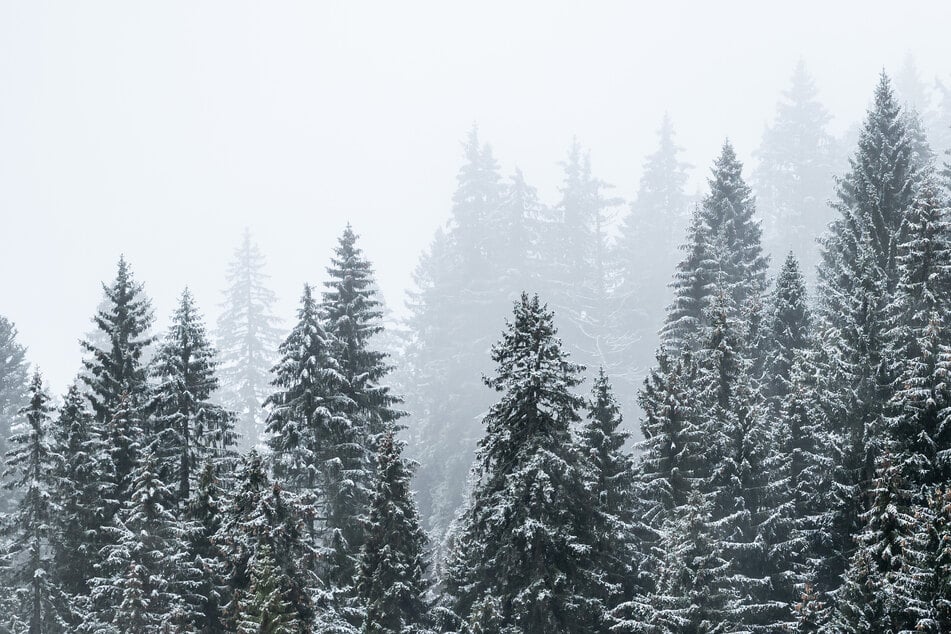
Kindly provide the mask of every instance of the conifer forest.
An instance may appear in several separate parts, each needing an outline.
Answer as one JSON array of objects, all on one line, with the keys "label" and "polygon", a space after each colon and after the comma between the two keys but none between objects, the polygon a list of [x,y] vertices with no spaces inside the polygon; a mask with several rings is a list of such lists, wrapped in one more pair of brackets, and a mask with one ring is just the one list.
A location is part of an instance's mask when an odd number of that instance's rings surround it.
[{"label": "conifer forest", "polygon": [[[801,15],[767,20],[754,3],[718,2],[677,26],[639,4],[485,5],[490,17],[447,3],[382,7],[221,4],[214,7],[32,6],[0,2],[0,84],[13,87],[0,110],[0,422],[0,634],[313,634],[616,634],[951,633],[951,44],[941,35],[951,18],[943,3],[921,3],[907,21],[888,2],[852,3],[849,11],[806,1]],[[607,51],[628,54],[621,105],[572,83],[619,69]],[[550,89],[573,105],[523,113],[521,102]],[[307,127],[307,109],[290,95],[326,105],[327,128]],[[679,50],[636,48],[613,13],[638,21],[637,38]],[[836,45],[802,40],[824,18],[843,39]],[[378,118],[390,131],[376,145],[350,131]],[[440,119],[434,113],[478,93],[470,105]],[[768,33],[759,48],[742,40],[744,28]],[[275,150],[305,147],[298,166]],[[666,77],[684,71],[673,91],[649,67]],[[630,105],[631,121],[613,118]]]}]

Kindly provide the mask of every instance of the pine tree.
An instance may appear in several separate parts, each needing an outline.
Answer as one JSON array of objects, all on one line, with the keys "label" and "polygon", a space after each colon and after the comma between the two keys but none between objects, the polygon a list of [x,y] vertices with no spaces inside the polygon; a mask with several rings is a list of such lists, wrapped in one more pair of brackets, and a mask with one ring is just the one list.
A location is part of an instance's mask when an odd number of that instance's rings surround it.
[{"label": "pine tree", "polygon": [[279,389],[266,402],[273,407],[267,422],[275,477],[285,481],[291,491],[311,496],[317,505],[320,522],[316,527],[321,537],[320,577],[343,611],[352,598],[356,561],[364,538],[365,522],[364,514],[373,478],[366,429],[350,417],[357,411],[355,403],[350,397],[351,388],[335,355],[343,348],[337,338],[326,332],[309,286],[305,286],[298,323],[280,349],[282,357],[275,371],[275,387]]},{"label": "pine tree", "polygon": [[[5,455],[8,450],[6,444],[12,432],[13,422],[25,402],[28,384],[28,367],[25,357],[26,350],[17,340],[17,331],[13,323],[5,317],[0,316],[0,455]],[[5,510],[10,502],[6,490],[0,496],[0,510]]]},{"label": "pine tree", "polygon": [[390,430],[383,436],[378,453],[378,478],[370,503],[367,536],[361,552],[357,584],[358,596],[366,611],[361,631],[368,633],[398,634],[419,628],[426,622],[427,608],[423,599],[426,592],[424,577],[427,565],[425,559],[426,537],[420,527],[419,518],[411,490],[411,469],[401,455],[401,446]]},{"label": "pine tree", "polygon": [[59,469],[63,457],[56,452],[52,437],[49,398],[44,388],[41,375],[37,372],[30,381],[27,405],[19,411],[23,429],[9,438],[10,448],[5,457],[5,487],[18,493],[18,502],[4,525],[4,532],[9,541],[3,551],[5,586],[15,594],[17,612],[31,634],[65,631],[66,625],[62,616],[65,607],[61,591],[52,576],[53,563],[49,553],[58,536],[54,532],[54,520],[61,511],[61,501],[54,497],[56,485],[55,474]]},{"label": "pine tree", "polygon": [[110,286],[103,285],[106,298],[105,309],[98,311],[94,319],[97,329],[97,338],[104,343],[104,348],[94,344],[92,339],[83,341],[82,345],[88,356],[83,362],[85,371],[81,377],[87,388],[86,393],[92,407],[96,428],[107,433],[112,462],[112,475],[116,498],[121,504],[128,492],[130,475],[137,457],[134,453],[141,442],[141,423],[146,412],[148,388],[144,355],[154,339],[149,333],[153,318],[150,300],[144,295],[143,286],[135,281],[128,263],[122,256],[119,261],[116,279]]},{"label": "pine tree", "polygon": [[693,491],[688,498],[684,514],[671,521],[664,542],[665,558],[659,592],[653,596],[650,611],[642,616],[642,623],[628,623],[623,632],[661,632],[665,634],[716,634],[729,631],[730,623],[727,611],[728,604],[735,599],[736,593],[729,578],[729,563],[712,531],[711,504],[699,492]]},{"label": "pine tree", "polygon": [[775,616],[776,607],[770,595],[769,549],[763,525],[770,513],[765,496],[766,488],[765,463],[770,446],[770,439],[757,399],[750,371],[751,365],[746,334],[731,315],[735,314],[728,288],[718,292],[710,311],[710,327],[698,356],[700,370],[701,398],[707,413],[701,424],[702,435],[709,448],[705,458],[713,464],[712,476],[698,490],[709,500],[713,535],[724,558],[729,562],[728,575],[735,598],[727,604],[724,619],[740,630],[770,625]]},{"label": "pine tree", "polygon": [[669,309],[662,334],[664,343],[670,351],[680,350],[686,345],[696,348],[700,341],[707,313],[712,304],[713,293],[717,287],[729,293],[735,318],[743,311],[748,317],[750,307],[759,301],[766,288],[765,275],[769,260],[762,254],[759,226],[754,217],[755,207],[751,190],[742,179],[742,165],[737,158],[731,144],[726,141],[714,165],[709,183],[710,191],[704,199],[691,224],[684,262],[680,264],[673,284],[674,301]]},{"label": "pine tree", "polygon": [[578,556],[589,551],[590,545],[579,541],[583,529],[579,515],[589,504],[569,427],[578,422],[583,401],[570,392],[580,382],[579,367],[569,362],[557,339],[552,316],[537,298],[523,295],[499,343],[494,346],[492,356],[497,365],[496,375],[485,382],[503,396],[485,416],[485,435],[480,442],[469,503],[461,518],[459,535],[445,581],[453,610],[473,627],[486,627],[484,609],[488,598],[493,602],[492,621],[503,631],[580,631],[602,616],[589,610],[593,603],[583,595],[583,564]]},{"label": "pine tree", "polygon": [[181,595],[188,581],[196,576],[185,556],[182,529],[172,510],[175,503],[173,489],[162,481],[158,472],[159,464],[154,443],[145,449],[132,474],[131,496],[106,530],[111,538],[103,553],[103,562],[96,568],[99,575],[92,580],[91,598],[95,606],[98,622],[132,634],[146,634],[179,625],[183,610]]},{"label": "pine tree", "polygon": [[793,72],[790,86],[778,104],[775,120],[765,131],[756,156],[758,163],[752,178],[759,207],[763,213],[764,246],[767,252],[776,254],[790,249],[803,264],[804,271],[811,276],[818,259],[815,237],[821,233],[832,218],[826,202],[834,192],[834,140],[827,130],[830,116],[818,100],[816,87],[804,64],[801,60]]},{"label": "pine tree", "polygon": [[228,288],[224,292],[223,310],[218,319],[216,331],[216,339],[221,361],[221,396],[224,406],[237,414],[237,433],[240,446],[245,449],[256,445],[264,428],[265,413],[262,406],[269,392],[270,375],[280,338],[279,322],[272,312],[277,298],[267,285],[268,275],[264,272],[265,260],[247,229],[227,271]]},{"label": "pine tree", "polygon": [[263,543],[252,559],[248,592],[244,595],[238,606],[237,631],[240,634],[286,634],[302,631],[292,605],[285,597],[288,591],[288,580],[277,571],[268,545]]},{"label": "pine tree", "polygon": [[562,318],[562,336],[566,346],[582,361],[606,366],[615,360],[608,357],[610,334],[609,328],[607,227],[610,219],[609,211],[621,203],[619,199],[606,197],[606,193],[612,186],[593,176],[589,152],[583,151],[579,142],[575,139],[562,166],[564,170],[560,201],[552,210],[552,217],[544,231],[540,246],[544,263],[542,288],[548,295],[552,306]]},{"label": "pine tree", "polygon": [[247,605],[251,594],[254,562],[266,553],[272,558],[275,574],[285,580],[282,599],[290,605],[292,613],[304,632],[314,623],[315,611],[313,597],[317,583],[315,574],[316,553],[308,527],[314,522],[312,506],[301,501],[299,497],[268,478],[263,459],[254,449],[244,459],[237,472],[234,492],[226,505],[220,527],[213,539],[213,544],[228,556],[224,571],[225,587],[230,591],[230,598],[225,607],[228,615],[226,629],[237,630],[242,607]]},{"label": "pine tree", "polygon": [[775,284],[775,288],[770,298],[766,329],[766,345],[767,351],[764,357],[763,395],[774,405],[783,401],[789,394],[792,368],[798,353],[810,346],[810,313],[804,277],[800,271],[799,262],[791,251],[785,260]]},{"label": "pine tree", "polygon": [[[586,479],[593,498],[593,507],[585,510],[589,523],[587,535],[594,539],[587,560],[590,564],[588,586],[585,595],[601,601],[600,612],[605,615],[617,605],[633,597],[636,587],[638,554],[634,548],[635,532],[633,485],[634,472],[631,458],[624,448],[629,435],[621,430],[622,418],[603,367],[596,378],[589,403],[587,418],[580,432],[578,452],[583,461]],[[608,631],[608,620],[596,626],[600,631]]]},{"label": "pine tree", "polygon": [[616,384],[621,403],[625,402],[627,394],[634,394],[635,376],[639,368],[648,366],[659,343],[656,333],[657,325],[663,322],[663,310],[673,299],[668,286],[664,282],[677,265],[677,248],[689,225],[688,197],[685,192],[689,166],[678,158],[682,150],[676,143],[670,118],[665,115],[658,133],[659,139],[657,150],[645,159],[637,195],[620,226],[620,233],[614,246],[613,258],[618,278],[612,292],[614,343],[613,353],[619,360],[618,375],[624,380]]},{"label": "pine tree", "polygon": [[268,445],[271,450],[274,475],[293,492],[314,492],[321,483],[321,471],[330,439],[337,428],[350,425],[344,414],[351,406],[351,400],[344,395],[345,381],[333,353],[337,345],[325,329],[310,287],[305,285],[298,314],[298,322],[280,348],[281,358],[274,370],[275,378],[273,384],[276,389],[265,402],[272,408],[267,419]]},{"label": "pine tree", "polygon": [[373,272],[370,264],[356,245],[357,236],[348,224],[335,249],[335,254],[327,271],[330,279],[325,284],[327,290],[323,293],[322,310],[325,316],[328,332],[336,339],[337,347],[334,353],[345,381],[345,392],[354,405],[350,413],[353,424],[361,426],[362,432],[371,443],[392,426],[403,413],[393,408],[402,401],[392,394],[387,386],[380,384],[393,369],[387,362],[387,355],[372,348],[372,338],[382,332],[382,305],[378,299]]},{"label": "pine tree", "polygon": [[822,263],[819,270],[817,313],[817,341],[821,341],[828,364],[822,371],[826,390],[817,396],[819,401],[838,402],[840,407],[830,416],[841,439],[836,491],[836,517],[831,530],[838,554],[838,572],[844,571],[850,555],[852,538],[861,528],[860,515],[868,508],[869,498],[861,490],[874,476],[875,463],[883,445],[882,415],[891,392],[885,354],[889,328],[887,307],[892,301],[898,281],[898,247],[902,240],[902,227],[921,179],[920,167],[914,159],[912,144],[888,78],[882,74],[847,175],[839,183],[835,208],[839,214],[822,242]]},{"label": "pine tree", "polygon": [[148,432],[156,443],[159,475],[175,492],[175,506],[185,506],[202,464],[212,460],[220,469],[230,457],[235,440],[233,415],[210,400],[218,385],[215,356],[216,352],[208,341],[203,323],[190,292],[186,289],[181,295],[178,307],[172,317],[170,328],[156,354],[151,371],[158,381],[155,387]]},{"label": "pine tree", "polygon": [[95,430],[92,415],[87,411],[85,399],[77,386],[73,384],[66,394],[54,427],[53,435],[56,451],[62,458],[54,474],[56,480],[53,499],[58,500],[62,507],[55,521],[57,537],[54,547],[54,563],[52,578],[69,597],[80,597],[89,593],[90,563],[96,561],[99,548],[103,545],[99,531],[108,521],[105,501],[110,494],[108,454],[101,435]]},{"label": "pine tree", "polygon": [[227,552],[223,551],[215,541],[222,524],[227,500],[214,464],[206,461],[184,513],[184,531],[183,538],[186,544],[185,560],[195,574],[191,580],[191,592],[183,597],[190,624],[198,632],[210,634],[224,630],[225,614],[224,607],[229,597],[229,592],[224,579]]},{"label": "pine tree", "polygon": [[915,579],[918,575],[914,568],[915,557],[911,551],[917,524],[913,500],[914,493],[903,476],[901,466],[894,463],[888,453],[881,458],[875,481],[871,486],[872,506],[861,516],[866,526],[856,539],[857,548],[851,559],[842,587],[836,593],[836,607],[833,623],[837,631],[858,633],[872,631],[893,632],[914,631],[918,615],[923,608]]}]

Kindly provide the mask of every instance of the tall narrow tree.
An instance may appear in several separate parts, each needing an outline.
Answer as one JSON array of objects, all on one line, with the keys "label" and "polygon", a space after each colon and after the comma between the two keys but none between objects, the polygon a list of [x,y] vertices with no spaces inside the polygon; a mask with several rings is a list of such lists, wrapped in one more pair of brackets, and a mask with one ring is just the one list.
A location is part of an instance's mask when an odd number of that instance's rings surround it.
[{"label": "tall narrow tree", "polygon": [[276,358],[280,335],[279,321],[273,313],[276,297],[267,285],[268,277],[265,271],[265,259],[252,239],[250,232],[247,228],[227,270],[227,287],[216,329],[216,339],[221,361],[221,391],[224,406],[238,415],[236,430],[240,447],[244,448],[253,447],[258,443],[264,428],[265,413],[262,406],[269,393],[270,371]]}]

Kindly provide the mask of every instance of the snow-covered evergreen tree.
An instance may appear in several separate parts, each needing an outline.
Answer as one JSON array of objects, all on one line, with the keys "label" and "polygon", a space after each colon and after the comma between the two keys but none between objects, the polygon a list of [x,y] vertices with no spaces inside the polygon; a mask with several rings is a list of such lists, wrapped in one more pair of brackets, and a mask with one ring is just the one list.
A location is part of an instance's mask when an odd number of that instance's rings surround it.
[{"label": "snow-covered evergreen tree", "polygon": [[[102,436],[94,427],[92,415],[87,409],[85,400],[77,385],[72,385],[65,396],[54,426],[53,437],[57,453],[63,457],[54,474],[56,480],[53,498],[62,506],[54,522],[57,537],[54,549],[53,579],[67,595],[77,599],[89,593],[88,581],[92,575],[91,566],[97,559],[98,550],[102,545],[100,530],[108,521],[109,497],[112,491],[108,455]],[[75,625],[75,614],[70,621]]]},{"label": "snow-covered evergreen tree", "polygon": [[227,287],[216,329],[216,342],[220,355],[221,397],[223,405],[237,415],[237,430],[239,446],[245,449],[257,445],[264,429],[265,412],[262,406],[270,391],[271,371],[280,341],[279,321],[273,313],[276,297],[267,285],[268,277],[265,271],[265,259],[252,239],[250,232],[247,228],[227,270]]},{"label": "snow-covered evergreen tree", "polygon": [[401,401],[382,382],[392,369],[384,353],[373,349],[371,339],[382,331],[382,305],[379,301],[372,267],[356,244],[357,236],[348,224],[339,241],[327,271],[329,278],[321,305],[328,331],[336,340],[334,355],[344,379],[345,392],[354,405],[350,414],[351,422],[358,426],[372,446],[380,435],[393,426],[402,413],[395,408]]},{"label": "snow-covered evergreen tree", "polygon": [[424,579],[427,563],[425,557],[426,537],[420,526],[420,521],[411,490],[411,469],[402,456],[401,445],[390,430],[383,436],[378,453],[378,477],[370,503],[367,534],[361,553],[357,583],[358,596],[365,612],[362,631],[369,634],[398,634],[420,630],[427,620],[427,609],[424,598],[427,589]]},{"label": "snow-covered evergreen tree", "polygon": [[253,592],[252,581],[254,564],[266,555],[273,559],[273,573],[282,579],[281,599],[288,604],[301,629],[305,631],[314,623],[315,609],[313,598],[317,584],[315,573],[316,553],[309,527],[314,522],[312,506],[304,503],[294,494],[268,478],[263,458],[254,449],[245,458],[237,472],[234,493],[230,496],[213,543],[227,555],[224,573],[225,585],[230,595],[225,606],[227,613],[226,629],[236,630],[242,614],[241,607],[249,605]]},{"label": "snow-covered evergreen tree", "polygon": [[869,111],[848,174],[839,182],[835,207],[838,213],[822,243],[822,262],[818,273],[817,336],[828,364],[823,369],[825,390],[816,396],[818,400],[839,405],[829,418],[841,440],[841,454],[837,457],[836,516],[831,532],[838,554],[839,573],[844,570],[850,556],[853,536],[862,528],[860,517],[870,502],[863,489],[874,476],[875,463],[883,445],[882,414],[891,391],[885,355],[889,326],[887,306],[892,302],[899,277],[898,254],[904,223],[921,179],[920,168],[915,159],[911,140],[888,78],[883,73],[876,88],[874,102]]},{"label": "snow-covered evergreen tree", "polygon": [[632,598],[637,588],[639,555],[635,547],[635,507],[633,482],[634,472],[631,457],[624,448],[629,435],[621,430],[622,418],[607,377],[602,368],[595,379],[588,407],[588,413],[578,438],[578,450],[592,498],[592,507],[584,510],[589,523],[587,536],[593,537],[590,553],[586,556],[588,581],[587,596],[601,602],[597,612],[606,618],[603,622],[595,625],[596,631],[607,631],[610,624],[607,618],[608,613],[621,603]]},{"label": "snow-covered evergreen tree", "polygon": [[669,308],[662,333],[663,341],[669,352],[680,351],[685,345],[695,349],[699,345],[713,298],[718,288],[729,293],[734,319],[742,313],[749,317],[749,308],[759,302],[766,288],[765,276],[768,263],[760,244],[760,228],[754,216],[755,207],[751,189],[742,179],[742,166],[728,140],[714,164],[709,184],[710,190],[692,220],[687,242],[684,246],[685,258],[679,265],[673,282],[674,300]]},{"label": "snow-covered evergreen tree", "polygon": [[20,411],[18,429],[9,439],[9,448],[5,457],[5,487],[18,493],[14,510],[5,519],[3,531],[7,539],[2,552],[4,586],[15,595],[16,614],[31,634],[45,634],[67,630],[63,615],[66,608],[61,589],[52,573],[52,548],[56,542],[55,521],[62,509],[60,500],[55,496],[56,478],[63,457],[57,451],[52,437],[51,410],[41,375],[36,372],[29,383],[28,402]]},{"label": "snow-covered evergreen tree", "polygon": [[96,627],[111,627],[114,631],[143,634],[181,626],[183,615],[182,595],[189,580],[196,576],[187,559],[181,526],[173,512],[175,501],[173,488],[162,481],[159,472],[159,464],[154,443],[145,449],[132,474],[131,494],[110,525],[105,528],[111,542],[104,548],[102,562],[97,568],[98,576],[92,579],[90,597],[94,605]]},{"label": "snow-covered evergreen tree", "polygon": [[764,368],[762,394],[774,407],[789,395],[792,368],[798,353],[810,346],[810,312],[805,282],[796,256],[791,251],[782,266],[769,301],[764,334],[765,341]]},{"label": "snow-covered evergreen tree", "polygon": [[183,515],[184,529],[183,537],[186,548],[185,560],[189,569],[194,573],[189,580],[189,592],[182,597],[188,622],[198,633],[207,634],[223,631],[226,618],[224,607],[230,595],[224,577],[228,553],[222,550],[215,541],[222,524],[227,500],[214,462],[206,462],[200,473]]},{"label": "snow-covered evergreen tree", "polygon": [[97,430],[106,434],[112,461],[113,494],[119,503],[124,502],[129,490],[131,473],[137,458],[135,452],[141,443],[142,423],[146,411],[148,396],[147,372],[144,355],[154,339],[149,333],[153,320],[153,315],[149,299],[145,296],[142,285],[136,282],[125,258],[121,257],[118,264],[117,276],[111,285],[102,285],[106,296],[105,308],[97,312],[94,321],[97,327],[96,337],[104,346],[96,345],[93,338],[81,342],[87,355],[81,377],[86,386],[86,394],[91,404]]},{"label": "snow-covered evergreen tree", "polygon": [[159,475],[175,492],[176,507],[187,503],[201,466],[210,460],[221,468],[230,460],[235,440],[234,415],[213,402],[211,398],[217,387],[215,351],[208,340],[203,322],[190,292],[187,288],[181,296],[168,331],[153,360],[152,372],[157,381],[148,424],[149,440],[156,443]]},{"label": "snow-covered evergreen tree", "polygon": [[452,608],[471,627],[487,628],[489,616],[495,631],[583,631],[602,617],[592,607],[598,604],[584,594],[584,555],[591,547],[580,540],[585,528],[581,516],[590,503],[569,426],[578,423],[583,401],[570,391],[580,382],[579,367],[569,361],[556,336],[552,314],[534,297],[523,295],[499,343],[494,346],[492,356],[497,365],[496,374],[485,381],[502,396],[485,417],[485,435],[480,442],[469,503],[463,514],[445,581]]},{"label": "snow-covered evergreen tree", "polygon": [[242,634],[290,634],[303,631],[293,606],[286,598],[290,584],[288,579],[276,569],[269,545],[264,543],[252,557],[248,591],[242,595],[237,607],[237,633]]}]

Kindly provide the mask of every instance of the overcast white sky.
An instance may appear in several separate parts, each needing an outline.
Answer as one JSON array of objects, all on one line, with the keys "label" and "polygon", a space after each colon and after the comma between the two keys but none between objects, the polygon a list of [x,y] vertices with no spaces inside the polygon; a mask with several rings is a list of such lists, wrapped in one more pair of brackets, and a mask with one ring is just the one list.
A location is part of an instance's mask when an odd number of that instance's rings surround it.
[{"label": "overcast white sky", "polygon": [[861,117],[880,69],[897,69],[907,52],[915,55],[923,77],[951,79],[951,2],[893,2],[428,2],[27,2],[0,0],[0,312],[15,320],[32,361],[42,367],[57,391],[69,381],[80,364],[77,340],[86,330],[100,294],[99,281],[112,278],[119,253],[126,253],[164,322],[183,286],[191,286],[210,321],[217,315],[224,269],[243,227],[249,225],[267,256],[284,316],[291,318],[303,281],[321,282],[332,244],[349,218],[361,235],[389,302],[399,308],[419,254],[448,214],[463,137],[475,120],[508,173],[517,163],[548,200],[555,199],[559,167],[573,134],[591,149],[595,172],[629,198],[635,189],[643,156],[655,146],[655,129],[667,109],[700,182],[723,138],[730,135],[742,157],[750,157],[799,56],[806,60],[839,130]]}]

